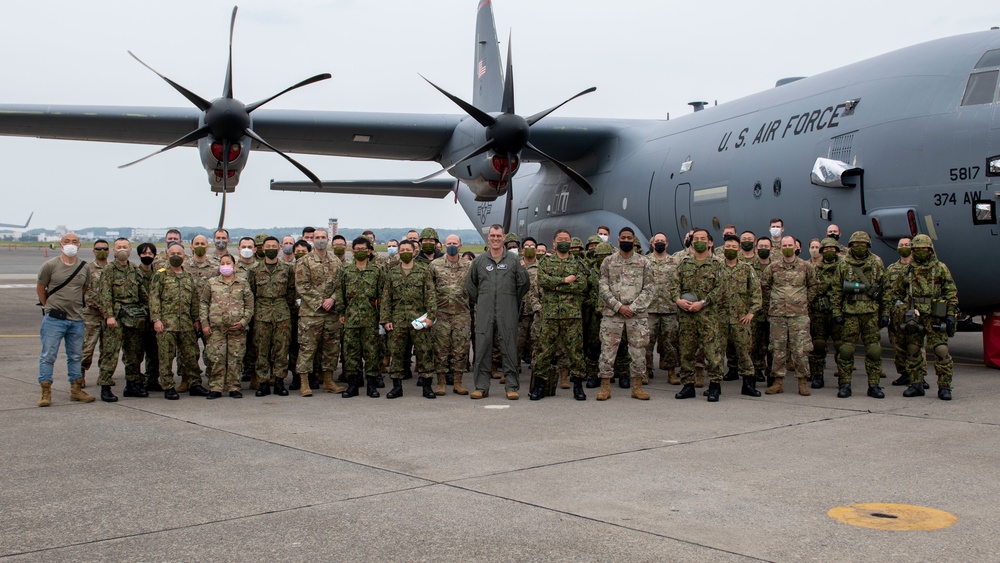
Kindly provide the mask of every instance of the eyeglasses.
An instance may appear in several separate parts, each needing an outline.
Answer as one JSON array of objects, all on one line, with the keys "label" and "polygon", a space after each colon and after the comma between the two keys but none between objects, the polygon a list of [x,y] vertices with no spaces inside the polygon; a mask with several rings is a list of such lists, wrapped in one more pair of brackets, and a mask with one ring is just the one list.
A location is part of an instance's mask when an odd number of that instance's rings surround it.
[{"label": "eyeglasses", "polygon": [[94,247],[93,251],[109,251],[110,249],[109,247],[97,248],[99,247]]}]

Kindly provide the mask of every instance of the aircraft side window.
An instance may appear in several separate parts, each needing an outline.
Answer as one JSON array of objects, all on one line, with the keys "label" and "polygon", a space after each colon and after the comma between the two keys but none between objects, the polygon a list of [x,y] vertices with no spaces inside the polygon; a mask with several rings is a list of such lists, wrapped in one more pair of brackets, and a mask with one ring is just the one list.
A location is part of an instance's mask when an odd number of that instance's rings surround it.
[{"label": "aircraft side window", "polygon": [[974,68],[978,69],[987,68],[1000,66],[1000,49],[995,49],[986,52],[977,63]]},{"label": "aircraft side window", "polygon": [[967,86],[961,105],[966,106],[988,104],[993,102],[995,93],[997,88],[998,74],[998,70],[989,71],[971,74]]}]

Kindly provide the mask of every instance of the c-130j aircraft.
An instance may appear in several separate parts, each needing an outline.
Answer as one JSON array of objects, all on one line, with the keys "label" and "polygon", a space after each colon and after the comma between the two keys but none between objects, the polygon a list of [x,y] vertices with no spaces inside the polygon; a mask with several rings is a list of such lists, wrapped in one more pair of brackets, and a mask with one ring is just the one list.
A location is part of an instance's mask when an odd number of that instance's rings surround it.
[{"label": "c-130j aircraft", "polygon": [[[675,249],[691,226],[705,227],[719,239],[723,225],[760,226],[776,215],[784,219],[786,232],[822,234],[835,221],[844,233],[865,229],[873,236],[873,250],[891,263],[898,238],[927,233],[956,278],[963,314],[976,316],[1000,309],[1000,294],[992,290],[999,273],[996,175],[1000,177],[1000,117],[996,116],[1000,64],[1000,29],[933,40],[809,77],[782,80],[769,90],[711,107],[697,102],[691,115],[657,120],[559,117],[560,104],[526,117],[516,113],[512,48],[503,66],[490,0],[478,0],[472,98],[468,102],[431,83],[463,111],[452,115],[258,109],[283,93],[331,77],[320,73],[257,103],[243,104],[232,95],[232,41],[236,10],[230,23],[230,52],[223,97],[208,101],[157,72],[196,108],[168,108],[0,104],[0,135],[162,145],[154,155],[178,146],[197,146],[212,189],[223,194],[222,224],[226,194],[234,191],[251,150],[274,150],[308,175],[310,182],[272,182],[272,189],[425,197],[455,197],[477,229],[499,222],[520,235],[549,241],[557,227],[588,234],[599,224],[634,228],[640,241],[661,230]],[[322,180],[285,153],[440,162],[443,175],[417,180]]]}]

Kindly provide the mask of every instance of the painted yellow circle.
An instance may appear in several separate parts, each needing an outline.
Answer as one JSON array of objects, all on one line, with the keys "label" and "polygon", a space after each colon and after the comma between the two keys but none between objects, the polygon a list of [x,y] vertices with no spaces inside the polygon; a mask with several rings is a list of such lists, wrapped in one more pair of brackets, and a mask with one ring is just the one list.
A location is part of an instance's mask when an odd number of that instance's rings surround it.
[{"label": "painted yellow circle", "polygon": [[925,507],[911,505],[884,503],[869,503],[835,507],[828,512],[829,516],[843,523],[866,528],[893,531],[925,531],[943,529],[951,526],[959,520],[955,515],[941,510]]}]

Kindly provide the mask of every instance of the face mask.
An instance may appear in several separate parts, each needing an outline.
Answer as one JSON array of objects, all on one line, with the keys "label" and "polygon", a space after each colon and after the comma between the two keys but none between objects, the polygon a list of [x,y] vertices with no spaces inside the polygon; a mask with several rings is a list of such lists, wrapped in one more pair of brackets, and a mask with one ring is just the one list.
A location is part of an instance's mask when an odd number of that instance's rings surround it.
[{"label": "face mask", "polygon": [[387,253],[390,257],[391,256],[397,255],[398,251],[398,247],[387,247]]},{"label": "face mask", "polygon": [[828,237],[833,239],[839,241],[840,237],[840,235],[838,234],[827,234]]},{"label": "face mask", "polygon": [[359,262],[367,260],[369,256],[369,251],[365,250],[354,251],[354,256],[355,260]]},{"label": "face mask", "polygon": [[406,251],[408,252],[403,252],[399,253],[400,260],[404,263],[410,263],[413,259],[413,254],[414,253]]},{"label": "face mask", "polygon": [[314,240],[313,245],[316,250],[321,251],[326,251],[328,244],[328,240]]},{"label": "face mask", "polygon": [[518,256],[519,252],[518,248],[510,248],[509,250],[508,248],[508,252],[514,256]]},{"label": "face mask", "polygon": [[195,247],[191,250],[195,256],[201,257],[205,256],[207,252],[207,248],[205,247]]},{"label": "face mask", "polygon": [[294,250],[294,246],[289,244],[290,245],[282,245],[281,251],[282,249],[283,254],[288,255],[293,254]]},{"label": "face mask", "polygon": [[696,253],[703,253],[707,251],[708,247],[708,243],[705,241],[695,241],[692,243],[692,247]]},{"label": "face mask", "polygon": [[810,249],[810,256],[813,258],[818,258],[822,256],[822,252],[818,248],[816,249]]},{"label": "face mask", "polygon": [[[155,258],[151,256],[142,256],[141,258],[140,256],[140,261],[143,265],[147,265],[147,266],[152,264]],[[127,258],[127,255],[124,257]]]},{"label": "face mask", "polygon": [[128,259],[130,255],[130,251],[128,250],[117,250],[119,251],[115,251],[115,256],[117,260],[119,260],[123,261]]},{"label": "face mask", "polygon": [[909,247],[902,247],[898,249],[899,256],[902,258],[906,258],[910,256],[912,251],[913,250]]},{"label": "face mask", "polygon": [[436,245],[433,243],[421,243],[421,251],[425,254],[431,254],[435,252]]},{"label": "face mask", "polygon": [[219,269],[220,275],[227,277],[233,275],[234,271],[234,265],[220,265]]},{"label": "face mask", "polygon": [[264,252],[264,256],[268,259],[273,259],[277,258],[278,254],[278,249],[265,249]]},{"label": "face mask", "polygon": [[598,235],[599,238],[604,242],[608,242],[609,238],[609,236],[607,235]]},{"label": "face mask", "polygon": [[228,242],[223,240],[216,240],[214,243],[216,249],[220,251],[224,250],[228,247]]},{"label": "face mask", "polygon": [[769,258],[770,253],[770,249],[758,249],[757,253],[760,259],[764,259],[765,260]]},{"label": "face mask", "polygon": [[828,250],[822,252],[823,257],[826,262],[833,262],[836,258],[837,252],[834,250]]},{"label": "face mask", "polygon": [[260,247],[256,249],[255,254],[258,258],[262,258],[266,255],[265,250],[261,247]]},{"label": "face mask", "polygon": [[752,250],[753,250],[754,241],[743,241],[740,243],[742,251],[746,251],[748,252]]},{"label": "face mask", "polygon": [[239,251],[240,256],[245,259],[249,259],[254,256],[255,250],[251,248],[241,248]]},{"label": "face mask", "polygon": [[296,259],[302,258],[302,257],[306,255],[306,252],[302,251],[298,252],[295,252],[294,255]]},{"label": "face mask", "polygon": [[793,248],[782,248],[781,251],[782,255],[787,258],[792,258],[795,254],[795,249]]},{"label": "face mask", "polygon": [[634,242],[630,241],[619,241],[619,247],[622,252],[628,253],[632,251],[634,247]]},{"label": "face mask", "polygon": [[570,242],[566,241],[556,242],[556,248],[557,252],[562,253],[568,253],[570,249]]},{"label": "face mask", "polygon": [[724,249],[724,255],[727,260],[733,260],[737,258],[738,254],[738,250],[736,249]]},{"label": "face mask", "polygon": [[862,259],[867,257],[869,252],[867,247],[863,245],[859,245],[853,246],[850,249],[852,256],[858,259]]},{"label": "face mask", "polygon": [[459,252],[459,247],[454,245],[449,245],[447,246],[446,247],[446,251],[447,255],[452,256],[457,256]]},{"label": "face mask", "polygon": [[926,262],[930,257],[930,249],[924,248],[919,248],[915,249],[912,249],[912,255],[917,262]]},{"label": "face mask", "polygon": [[169,264],[173,267],[179,267],[182,265],[183,261],[183,257],[179,256],[171,256],[168,260]]},{"label": "face mask", "polygon": [[655,252],[661,254],[665,252],[666,248],[666,243],[658,242],[654,244],[654,248]]},{"label": "face mask", "polygon": [[537,251],[535,247],[525,247],[524,250],[524,257],[530,260],[530,259],[534,259],[536,256]]},{"label": "face mask", "polygon": [[339,246],[333,248],[333,252],[336,256],[341,257],[345,256],[346,251],[346,247],[339,247]]},{"label": "face mask", "polygon": [[[107,259],[109,255],[109,251],[107,250],[97,250],[99,251],[95,251],[95,257],[99,260],[105,260]],[[74,251],[75,255],[76,251]]]},{"label": "face mask", "polygon": [[778,238],[781,234],[782,231],[780,227],[774,227],[769,229],[769,232],[771,236],[771,238]]}]

